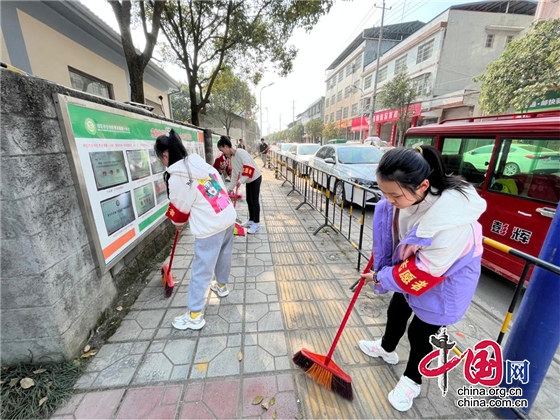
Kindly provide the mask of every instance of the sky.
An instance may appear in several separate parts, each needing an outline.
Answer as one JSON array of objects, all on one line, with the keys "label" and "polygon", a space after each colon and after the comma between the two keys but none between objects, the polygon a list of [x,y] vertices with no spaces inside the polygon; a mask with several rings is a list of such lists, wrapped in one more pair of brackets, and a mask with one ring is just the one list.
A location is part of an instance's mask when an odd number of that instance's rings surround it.
[{"label": "sky", "polygon": [[[293,72],[283,79],[273,72],[267,72],[259,85],[251,87],[258,103],[261,102],[262,112],[262,132],[266,135],[286,128],[289,123],[293,121],[293,117],[304,111],[314,102],[325,94],[326,69],[338,56],[363,30],[380,24],[383,0],[333,0],[334,4],[328,15],[322,17],[310,33],[297,29],[287,43],[296,46],[299,51],[294,63]],[[473,2],[473,0],[454,1],[442,0],[385,0],[385,10],[384,25],[418,20],[426,23],[453,5]],[[111,7],[106,1],[92,0],[79,0],[117,31],[118,27]],[[186,81],[184,69],[161,62],[157,63],[177,81]],[[257,111],[257,122],[260,123],[260,115]],[[272,83],[270,87],[262,88]]]}]

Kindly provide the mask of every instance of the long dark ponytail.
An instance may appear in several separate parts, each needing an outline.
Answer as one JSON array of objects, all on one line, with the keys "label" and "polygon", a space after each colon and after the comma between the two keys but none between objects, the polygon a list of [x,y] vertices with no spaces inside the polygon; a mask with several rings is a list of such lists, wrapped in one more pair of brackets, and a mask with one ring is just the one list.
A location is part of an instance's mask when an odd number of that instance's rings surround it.
[{"label": "long dark ponytail", "polygon": [[435,147],[427,145],[422,145],[411,148],[397,148],[390,150],[385,153],[380,161],[377,171],[377,176],[386,181],[392,181],[396,182],[403,188],[414,194],[422,182],[427,178],[430,184],[429,192],[433,195],[441,195],[444,190],[453,189],[457,190],[464,194],[468,184],[462,177],[454,175],[448,174],[441,154]]},{"label": "long dark ponytail", "polygon": [[[154,147],[154,152],[160,160],[163,156],[164,152],[168,151],[168,167],[180,160],[184,159],[189,155],[179,136],[172,128],[168,134],[162,135],[157,138]],[[166,185],[168,197],[169,197],[169,183],[168,183],[170,175],[166,170],[163,174],[164,181]]]}]

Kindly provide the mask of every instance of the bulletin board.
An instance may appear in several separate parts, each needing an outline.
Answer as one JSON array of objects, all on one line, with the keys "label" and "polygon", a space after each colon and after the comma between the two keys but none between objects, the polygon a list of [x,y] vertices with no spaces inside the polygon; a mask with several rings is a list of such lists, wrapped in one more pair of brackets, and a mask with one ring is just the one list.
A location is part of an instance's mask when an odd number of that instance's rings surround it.
[{"label": "bulletin board", "polygon": [[55,97],[67,147],[71,154],[70,160],[79,190],[79,197],[92,239],[101,273],[105,273],[140,241],[164,220],[168,204],[167,192],[163,177],[164,167],[153,151],[156,138],[173,128],[180,136],[189,154],[196,153],[204,157],[204,136],[202,130],[194,127],[188,127],[58,94]]}]

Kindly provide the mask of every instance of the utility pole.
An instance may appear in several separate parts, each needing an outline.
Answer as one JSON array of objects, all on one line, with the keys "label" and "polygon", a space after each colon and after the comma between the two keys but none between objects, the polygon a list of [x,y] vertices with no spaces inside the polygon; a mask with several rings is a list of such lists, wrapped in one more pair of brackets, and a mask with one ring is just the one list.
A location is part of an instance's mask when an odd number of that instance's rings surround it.
[{"label": "utility pole", "polygon": [[385,0],[383,0],[382,7],[378,7],[376,4],[374,7],[382,9],[381,23],[379,32],[378,41],[376,63],[376,67],[373,88],[370,113],[369,120],[369,136],[373,136],[373,115],[375,111],[378,78],[381,50],[383,32],[384,16],[385,10],[391,10],[391,8],[386,9],[385,4]]}]

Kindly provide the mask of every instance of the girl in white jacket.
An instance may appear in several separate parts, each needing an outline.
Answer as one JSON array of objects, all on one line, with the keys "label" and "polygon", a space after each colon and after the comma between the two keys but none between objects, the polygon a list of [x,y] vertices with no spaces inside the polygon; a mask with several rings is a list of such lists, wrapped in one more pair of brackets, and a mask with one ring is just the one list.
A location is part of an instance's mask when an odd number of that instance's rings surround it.
[{"label": "girl in white jacket", "polygon": [[194,247],[194,255],[187,297],[188,311],[183,315],[176,317],[172,323],[173,327],[180,330],[192,329],[198,330],[204,327],[205,323],[203,312],[206,292],[214,274],[217,278],[209,287],[220,297],[226,297],[229,293],[227,286],[231,268],[233,237],[233,228],[236,217],[236,213],[221,177],[217,171],[197,154],[189,155],[176,132],[172,129],[169,134],[158,137],[154,149],[156,154],[167,170],[164,174],[170,204],[166,216],[171,219],[179,233],[186,222],[190,219],[190,229],[195,238]]}]

